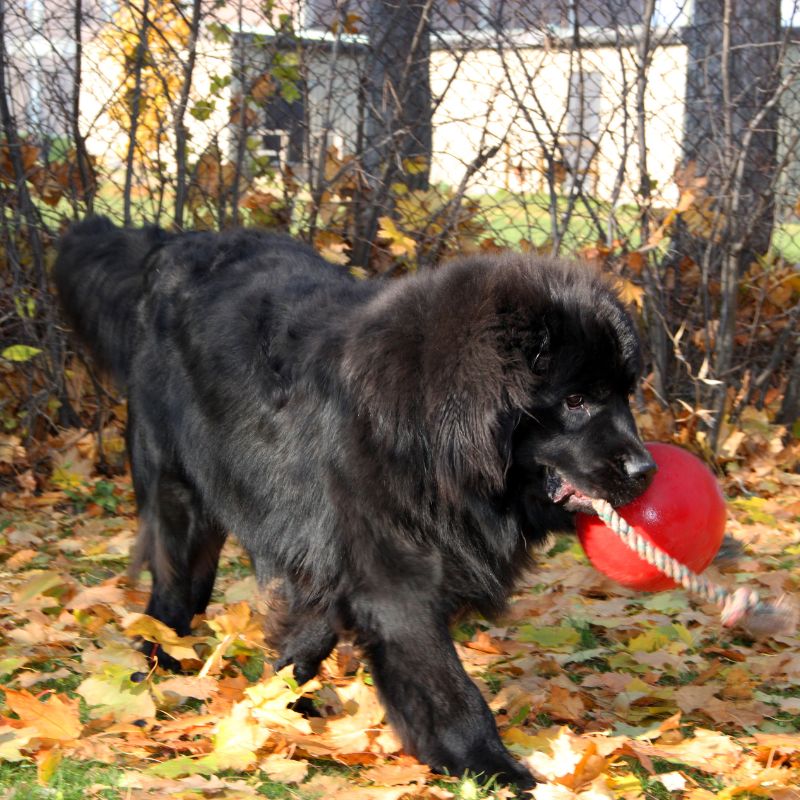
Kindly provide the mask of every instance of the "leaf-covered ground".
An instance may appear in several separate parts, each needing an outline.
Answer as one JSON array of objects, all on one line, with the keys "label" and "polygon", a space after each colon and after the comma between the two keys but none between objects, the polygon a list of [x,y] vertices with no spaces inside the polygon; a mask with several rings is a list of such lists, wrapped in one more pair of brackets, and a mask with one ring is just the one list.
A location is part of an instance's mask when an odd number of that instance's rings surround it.
[{"label": "leaf-covered ground", "polygon": [[[18,469],[15,490],[3,493],[0,537],[0,798],[120,798],[352,798],[363,799],[511,797],[507,789],[439,777],[401,752],[396,738],[387,726],[367,669],[348,645],[340,646],[316,681],[297,688],[287,671],[274,675],[262,636],[262,610],[244,553],[231,541],[226,547],[214,601],[190,639],[179,639],[141,614],[147,594],[147,575],[135,588],[124,579],[135,526],[129,480],[94,475],[92,439],[71,434],[49,444],[57,456],[48,485]],[[494,710],[505,742],[541,780],[536,800],[620,798],[800,798],[800,640],[795,634],[760,643],[720,627],[716,609],[676,591],[647,595],[623,590],[589,567],[573,537],[557,538],[502,621],[469,620],[453,630],[463,662]],[[787,448],[764,433],[760,455],[730,473],[729,531],[746,546],[743,556],[710,570],[729,586],[749,585],[769,597],[800,592],[800,500],[796,442]],[[153,673],[131,643],[142,633],[194,668],[189,675]],[[19,444],[8,438],[0,444],[0,464],[22,459]]]}]

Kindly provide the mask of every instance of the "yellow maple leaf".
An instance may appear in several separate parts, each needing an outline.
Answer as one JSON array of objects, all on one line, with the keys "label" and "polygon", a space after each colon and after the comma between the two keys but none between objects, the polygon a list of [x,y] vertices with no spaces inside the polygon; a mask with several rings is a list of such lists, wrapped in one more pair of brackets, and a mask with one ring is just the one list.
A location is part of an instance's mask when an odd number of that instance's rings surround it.
[{"label": "yellow maple leaf", "polygon": [[617,290],[621,300],[626,304],[635,306],[638,310],[643,308],[644,289],[636,284],[622,277],[617,277]]},{"label": "yellow maple leaf", "polygon": [[416,253],[416,242],[411,238],[403,234],[397,227],[393,220],[387,216],[381,216],[379,220],[380,227],[378,233],[379,238],[388,242],[390,252],[397,257],[414,257]]},{"label": "yellow maple leaf", "polygon": [[256,763],[258,751],[271,735],[270,730],[266,725],[262,725],[250,715],[251,705],[245,701],[234,705],[229,715],[221,720],[215,728],[213,739],[216,769],[246,769]]},{"label": "yellow maple leaf", "polygon": [[321,684],[315,679],[305,684],[301,690],[292,679],[292,667],[288,666],[278,673],[245,690],[246,700],[242,701],[249,707],[253,718],[264,724],[290,729],[304,733],[311,733],[311,728],[307,719],[290,707],[304,692],[321,689]]},{"label": "yellow maple leaf", "polygon": [[347,252],[351,246],[339,235],[331,231],[321,231],[316,236],[314,242],[315,247],[323,258],[332,263],[339,265],[346,265],[349,260],[349,256]]},{"label": "yellow maple leaf", "polygon": [[[596,744],[590,739],[576,735],[566,727],[562,727],[555,738],[550,741],[549,753],[540,750],[536,751],[525,760],[527,765],[538,778],[573,789],[580,783],[588,761],[596,756]],[[593,764],[592,778],[598,773]],[[599,758],[604,764],[604,759]]]},{"label": "yellow maple leaf", "polygon": [[252,644],[264,644],[263,624],[261,620],[253,616],[251,606],[245,601],[241,601],[228,607],[224,613],[207,620],[207,624],[222,638],[226,636],[239,637]]},{"label": "yellow maple leaf", "polygon": [[335,752],[348,753],[359,753],[373,750],[373,741],[377,731],[384,718],[385,711],[379,700],[375,688],[365,683],[361,672],[357,677],[343,686],[337,688],[337,693],[342,704],[344,713],[333,718],[328,719],[322,736]]},{"label": "yellow maple leaf", "polygon": [[38,736],[38,731],[32,727],[17,728],[4,724],[0,724],[0,760],[11,762],[15,762],[27,760],[27,756],[20,751],[26,749],[30,741]]},{"label": "yellow maple leaf", "polygon": [[268,756],[259,763],[259,769],[267,774],[271,780],[283,783],[301,783],[307,776],[309,765],[307,761],[290,759],[283,755],[273,753]]},{"label": "yellow maple leaf", "polygon": [[655,628],[630,639],[627,644],[627,649],[632,652],[654,652],[662,649],[668,645],[670,641],[669,637],[661,630]]},{"label": "yellow maple leaf", "polygon": [[147,682],[135,683],[130,680],[131,673],[129,668],[123,665],[107,664],[102,670],[87,677],[76,690],[90,707],[89,716],[94,719],[109,716],[120,722],[155,718],[156,708]]},{"label": "yellow maple leaf", "polygon": [[193,646],[198,643],[203,643],[207,640],[202,637],[180,636],[171,628],[159,620],[144,614],[133,614],[121,622],[125,635],[132,637],[140,636],[149,641],[161,645],[165,652],[176,659],[196,659],[197,655]]}]

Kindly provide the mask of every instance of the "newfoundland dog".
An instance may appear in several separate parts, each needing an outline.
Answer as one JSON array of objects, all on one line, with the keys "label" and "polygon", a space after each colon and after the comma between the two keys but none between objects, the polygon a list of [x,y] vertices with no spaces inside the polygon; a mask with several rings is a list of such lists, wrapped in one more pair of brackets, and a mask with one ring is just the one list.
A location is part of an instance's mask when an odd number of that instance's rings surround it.
[{"label": "newfoundland dog", "polygon": [[482,773],[527,788],[535,781],[502,745],[489,708],[459,662],[447,625],[462,610],[496,615],[531,562],[531,549],[551,531],[571,527],[573,513],[600,497],[620,506],[644,491],[656,469],[638,434],[628,404],[641,364],[635,326],[608,285],[588,267],[530,255],[474,256],[397,280],[358,281],[291,238],[254,231],[170,234],[156,228],[123,231],[101,217],[76,224],[63,239],[55,269],[56,284],[73,328],[129,395],[128,446],[140,519],[138,554],[154,576],[147,612],[184,635],[210,600],[221,546],[230,530],[248,551],[259,582],[281,585],[280,666],[292,663],[299,684],[313,677],[344,631],[354,636],[367,658],[389,718],[409,751],[438,771]]}]

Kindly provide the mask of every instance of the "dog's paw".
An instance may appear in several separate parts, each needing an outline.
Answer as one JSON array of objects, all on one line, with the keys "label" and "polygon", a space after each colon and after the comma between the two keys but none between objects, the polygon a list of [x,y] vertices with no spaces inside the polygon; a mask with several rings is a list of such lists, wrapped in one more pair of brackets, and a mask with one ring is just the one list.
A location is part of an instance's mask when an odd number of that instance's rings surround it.
[{"label": "dog's paw", "polygon": [[301,659],[295,660],[293,656],[289,655],[284,655],[274,662],[273,668],[276,673],[290,664],[294,664],[293,671],[293,677],[299,686],[303,685],[315,677],[318,673],[320,664],[317,662],[306,661]]},{"label": "dog's paw", "polygon": [[164,670],[175,673],[180,673],[184,672],[181,662],[165,652],[161,646],[149,641],[142,641],[137,647],[147,658],[151,666],[157,666]]},{"label": "dog's paw", "polygon": [[510,756],[504,757],[493,754],[479,761],[480,767],[473,766],[467,770],[467,774],[473,774],[478,782],[483,783],[493,782],[507,786],[515,790],[517,796],[521,798],[531,798],[527,791],[532,789],[537,785],[537,781],[529,771],[521,764]]}]

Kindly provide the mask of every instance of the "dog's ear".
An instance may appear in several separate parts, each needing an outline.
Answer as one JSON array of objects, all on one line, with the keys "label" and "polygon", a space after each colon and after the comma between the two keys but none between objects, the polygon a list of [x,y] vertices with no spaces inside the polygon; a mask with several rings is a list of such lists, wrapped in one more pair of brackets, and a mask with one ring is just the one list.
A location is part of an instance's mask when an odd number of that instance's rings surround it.
[{"label": "dog's ear", "polygon": [[513,329],[501,326],[456,351],[447,348],[449,359],[428,372],[426,391],[426,418],[433,454],[433,464],[440,490],[447,496],[454,499],[462,494],[465,488],[485,494],[501,491],[511,459],[513,430],[530,402],[547,360],[547,338],[544,330],[523,347],[508,338]]},{"label": "dog's ear", "polygon": [[466,488],[487,495],[502,490],[506,471],[510,463],[512,437],[515,417],[505,403],[491,404],[488,397],[474,398],[467,395],[451,394],[444,402],[439,413],[433,421],[432,448],[436,480],[442,494],[453,500],[460,498]]},{"label": "dog's ear", "polygon": [[367,306],[344,346],[341,372],[359,407],[355,420],[365,428],[363,439],[401,459],[412,459],[424,479],[435,479],[440,494],[457,503],[470,490],[487,496],[502,490],[511,457],[511,441],[514,425],[526,408],[547,369],[550,346],[549,328],[521,265],[505,261],[493,268],[466,260],[436,273],[425,273],[387,287]]}]

